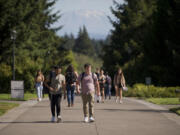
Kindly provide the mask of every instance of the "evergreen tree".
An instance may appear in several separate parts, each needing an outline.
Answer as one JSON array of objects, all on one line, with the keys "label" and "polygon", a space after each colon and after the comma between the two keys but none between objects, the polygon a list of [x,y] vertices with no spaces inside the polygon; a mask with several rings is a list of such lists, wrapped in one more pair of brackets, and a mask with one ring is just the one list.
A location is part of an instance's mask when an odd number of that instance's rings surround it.
[{"label": "evergreen tree", "polygon": [[[145,60],[149,59],[148,60],[147,66],[149,67],[149,71],[153,76],[154,79],[158,84],[163,85],[169,86],[170,85],[176,85],[180,84],[180,82],[178,78],[177,77],[180,73],[178,69],[180,68],[180,65],[178,61],[180,60],[180,56],[179,41],[178,37],[180,28],[178,24],[179,19],[178,10],[179,5],[180,7],[180,2],[176,0],[168,1],[170,0],[158,0],[157,3],[157,10],[154,12],[153,17],[153,22],[150,28],[149,32],[146,37],[146,41],[144,47],[145,53]],[[157,53],[152,53],[155,51]]]},{"label": "evergreen tree", "polygon": [[[105,52],[103,60],[104,60],[104,65],[108,71],[112,73],[113,75],[115,72],[117,67],[121,66],[122,67],[134,61],[137,61],[143,57],[144,33],[145,35],[147,31],[146,27],[148,27],[148,22],[147,18],[150,18],[154,10],[154,6],[153,5],[154,1],[140,0],[136,0],[132,1],[130,0],[126,0],[124,4],[120,4],[116,2],[114,2],[115,7],[110,9],[116,18],[116,20],[114,21],[110,19],[111,22],[114,28],[115,29],[111,31],[111,37],[110,41],[111,41],[109,46],[105,46],[104,50]],[[131,80],[128,80],[129,83],[134,81],[133,80],[131,76]],[[127,72],[125,72],[126,74],[127,76]],[[131,71],[131,75],[132,77],[132,73]],[[134,63],[133,66],[135,66]]]},{"label": "evergreen tree", "polygon": [[68,50],[73,50],[73,48],[75,44],[75,39],[73,34],[67,35],[66,33],[63,37],[63,48],[67,49]]},{"label": "evergreen tree", "polygon": [[94,50],[93,45],[90,39],[87,31],[84,25],[82,29],[80,28],[77,39],[76,38],[74,49],[72,49],[76,52],[89,55],[93,55],[95,54]]},{"label": "evergreen tree", "polygon": [[35,0],[28,1],[22,0],[0,0],[0,34],[1,32],[0,41],[0,69],[4,69],[0,71],[0,84],[2,84],[1,88],[7,91],[9,87],[9,83],[12,77],[12,67],[11,69],[12,61],[12,50],[13,40],[11,39],[12,31],[16,30],[15,51],[15,62],[16,80],[24,80],[25,84],[25,90],[32,90],[34,85],[34,77],[38,69],[42,69],[44,72],[49,70],[49,67],[55,64],[59,64],[63,65],[71,63],[73,60],[71,56],[71,52],[62,49],[62,39],[54,33],[62,27],[55,28],[51,28],[51,25],[55,22],[60,18],[59,12],[53,13],[52,12],[53,5],[55,4],[56,0],[43,0],[39,1]]},{"label": "evergreen tree", "polygon": [[115,8],[110,9],[116,18],[116,21],[110,20],[114,28],[111,35],[111,41],[109,45],[104,47],[105,54],[103,55],[104,65],[109,72],[114,73],[117,67],[121,66],[124,70],[128,83],[131,84],[139,82],[144,83],[144,78],[148,76],[152,77],[153,83],[157,85],[178,85],[179,83],[178,79],[174,76],[179,75],[178,70],[180,66],[178,63],[179,57],[178,36],[179,31],[178,20],[179,22],[178,14],[179,0],[171,0],[156,0],[158,1],[152,0],[126,0],[124,4],[120,4],[114,1]]}]

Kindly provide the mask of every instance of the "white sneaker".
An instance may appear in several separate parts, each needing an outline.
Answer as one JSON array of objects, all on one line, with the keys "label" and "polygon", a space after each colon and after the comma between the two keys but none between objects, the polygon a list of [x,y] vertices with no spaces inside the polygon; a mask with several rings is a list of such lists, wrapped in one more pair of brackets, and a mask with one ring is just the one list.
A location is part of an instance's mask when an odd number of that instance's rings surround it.
[{"label": "white sneaker", "polygon": [[39,98],[39,101],[42,101],[42,98]]},{"label": "white sneaker", "polygon": [[96,120],[92,117],[90,117],[90,122],[94,122]]},{"label": "white sneaker", "polygon": [[57,119],[57,123],[61,122],[62,121],[62,117],[60,116],[58,116]]},{"label": "white sneaker", "polygon": [[85,117],[84,120],[85,124],[86,123],[89,121],[88,117]]},{"label": "white sneaker", "polygon": [[51,122],[55,122],[55,117],[53,116],[52,115]]},{"label": "white sneaker", "polygon": [[121,104],[124,102],[121,100],[118,102]]},{"label": "white sneaker", "polygon": [[116,98],[115,102],[118,103],[118,98]]}]

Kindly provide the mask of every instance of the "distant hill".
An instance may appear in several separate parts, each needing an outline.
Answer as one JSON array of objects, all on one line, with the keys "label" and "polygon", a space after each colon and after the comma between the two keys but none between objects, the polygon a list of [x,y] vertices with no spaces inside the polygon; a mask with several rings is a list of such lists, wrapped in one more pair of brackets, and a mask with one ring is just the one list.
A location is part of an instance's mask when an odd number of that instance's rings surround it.
[{"label": "distant hill", "polygon": [[79,11],[74,11],[63,13],[61,18],[59,22],[55,25],[61,25],[64,27],[56,34],[60,35],[64,35],[65,33],[69,34],[72,33],[76,36],[79,30],[79,28],[85,25],[88,31],[89,35],[91,38],[100,39],[104,39],[109,33],[110,29],[112,29],[112,27],[108,19],[106,14],[104,12],[95,10],[77,10]]},{"label": "distant hill", "polygon": [[74,53],[74,57],[77,64],[77,69],[78,73],[80,73],[84,71],[84,64],[88,63],[87,62],[92,65],[92,72],[95,72],[96,70],[96,68],[101,68],[103,64],[103,62],[100,58],[96,57],[92,57],[81,54],[75,53],[74,51],[73,55]]}]

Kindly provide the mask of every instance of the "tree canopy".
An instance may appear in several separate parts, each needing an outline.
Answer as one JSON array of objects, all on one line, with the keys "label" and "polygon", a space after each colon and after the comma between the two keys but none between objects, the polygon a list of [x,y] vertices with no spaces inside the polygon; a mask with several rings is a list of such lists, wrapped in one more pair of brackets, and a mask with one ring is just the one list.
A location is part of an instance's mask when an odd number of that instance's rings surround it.
[{"label": "tree canopy", "polygon": [[133,84],[139,82],[144,83],[145,77],[151,77],[154,84],[159,85],[179,85],[180,83],[178,78],[177,78],[180,74],[179,70],[180,65],[178,61],[179,61],[179,42],[178,38],[179,32],[179,28],[178,24],[179,20],[178,13],[178,9],[180,2],[176,0],[125,0],[125,4],[120,4],[114,1],[114,6],[110,9],[116,18],[116,21],[110,20],[114,28],[111,32],[111,36],[109,45],[104,47],[104,52],[103,59],[105,68],[111,73],[113,74],[118,67],[122,67],[125,73],[127,80],[129,84]]},{"label": "tree canopy", "polygon": [[70,51],[68,51],[62,47],[62,39],[54,33],[62,27],[54,28],[50,26],[60,18],[60,12],[53,13],[52,10],[54,4],[55,4],[56,0],[43,0],[39,1],[33,0],[28,1],[20,0],[0,0],[0,34],[1,32],[0,41],[0,76],[1,92],[6,91],[10,86],[10,81],[12,77],[12,49],[13,47],[12,32],[16,30],[16,37],[14,41],[15,47],[15,64],[16,80],[25,80],[25,90],[32,90],[34,86],[34,78],[37,70],[41,68],[43,72],[47,72],[52,65],[59,65],[65,66],[73,62],[73,57]]}]

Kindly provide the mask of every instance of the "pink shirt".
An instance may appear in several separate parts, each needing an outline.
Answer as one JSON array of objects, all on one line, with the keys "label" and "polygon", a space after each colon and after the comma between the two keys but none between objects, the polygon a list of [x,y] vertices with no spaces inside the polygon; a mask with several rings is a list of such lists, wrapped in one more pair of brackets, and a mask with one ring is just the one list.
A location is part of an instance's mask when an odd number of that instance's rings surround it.
[{"label": "pink shirt", "polygon": [[95,83],[98,81],[97,76],[97,75],[93,73],[93,76],[92,73],[88,75],[89,74],[84,73],[84,76],[81,82],[82,75],[83,74],[79,75],[78,80],[81,84],[82,92],[83,94],[87,94],[91,92],[95,91]]}]

